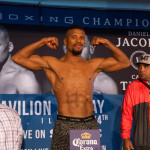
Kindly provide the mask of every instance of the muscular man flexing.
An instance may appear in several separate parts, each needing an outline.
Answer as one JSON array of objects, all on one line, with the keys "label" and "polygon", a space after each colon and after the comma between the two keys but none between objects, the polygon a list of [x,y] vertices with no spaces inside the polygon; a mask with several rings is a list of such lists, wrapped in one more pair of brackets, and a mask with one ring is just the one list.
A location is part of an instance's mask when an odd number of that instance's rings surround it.
[{"label": "muscular man flexing", "polygon": [[94,37],[91,43],[94,47],[100,45],[104,45],[110,49],[114,57],[104,58],[96,58],[88,60],[82,58],[81,55],[85,42],[85,32],[83,28],[79,26],[71,26],[67,31],[64,39],[64,43],[67,48],[67,52],[60,60],[54,57],[48,56],[43,56],[33,55],[34,51],[41,47],[45,45],[52,49],[56,49],[58,46],[58,39],[55,37],[42,38],[42,39],[22,49],[12,57],[15,62],[27,68],[34,70],[44,70],[52,86],[53,90],[58,102],[58,117],[54,127],[54,132],[52,142],[51,150],[69,150],[69,130],[74,129],[98,129],[98,124],[94,117],[93,111],[92,98],[93,84],[97,74],[102,71],[107,72],[117,71],[126,68],[130,65],[130,62],[126,55],[119,49],[108,40],[98,37]]},{"label": "muscular man flexing", "polygon": [[[100,72],[96,77],[94,83],[93,90],[93,94],[119,94],[118,91],[117,83],[113,80],[113,78],[105,73],[104,72]],[[87,35],[85,35],[85,44],[82,50],[81,56],[85,59],[87,60],[91,59],[92,55],[93,53],[94,55],[95,49],[91,44],[89,40]],[[68,52],[67,51],[67,49],[65,45],[63,47],[64,53]]]}]

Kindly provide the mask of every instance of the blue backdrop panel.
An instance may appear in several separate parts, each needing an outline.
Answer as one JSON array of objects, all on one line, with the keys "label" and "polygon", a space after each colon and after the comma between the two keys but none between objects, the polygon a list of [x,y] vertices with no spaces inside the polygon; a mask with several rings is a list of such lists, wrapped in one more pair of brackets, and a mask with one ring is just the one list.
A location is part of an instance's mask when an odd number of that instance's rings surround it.
[{"label": "blue backdrop panel", "polygon": [[147,11],[134,11],[108,10],[104,10],[72,9],[59,8],[41,7],[22,6],[4,5],[0,5],[0,23],[17,24],[33,25],[52,26],[69,26],[72,24],[78,24],[85,27],[98,28],[103,28],[124,29],[150,29],[150,19],[149,12]]},{"label": "blue backdrop panel", "polygon": [[[22,150],[50,150],[51,137],[52,137],[54,122],[56,121],[57,111],[57,101],[54,95],[34,95],[28,94],[30,95],[16,94],[9,95],[5,94],[1,94],[0,97],[0,102],[16,110],[19,114],[21,118],[24,131]],[[123,95],[93,95],[93,103],[95,116],[98,121],[99,125],[101,141],[101,144],[102,150],[117,150],[121,149],[122,145],[122,142],[120,136],[120,126],[121,110],[121,106],[123,98]]]}]

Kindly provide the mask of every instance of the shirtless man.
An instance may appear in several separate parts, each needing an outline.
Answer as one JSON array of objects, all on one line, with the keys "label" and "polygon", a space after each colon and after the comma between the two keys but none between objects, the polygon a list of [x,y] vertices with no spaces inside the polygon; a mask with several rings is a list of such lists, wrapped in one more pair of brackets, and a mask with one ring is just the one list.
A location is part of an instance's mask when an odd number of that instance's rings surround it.
[{"label": "shirtless man", "polygon": [[[96,78],[95,78],[93,90],[93,94],[118,94],[118,88],[116,82],[109,76],[105,73],[103,72],[99,72],[101,73],[97,74]],[[91,59],[91,57],[95,50],[95,48],[91,45],[87,35],[85,35],[85,44],[84,46],[81,54],[82,58],[86,59],[87,60]],[[66,44],[65,46],[64,44],[63,48],[65,55],[67,51],[67,49]]]},{"label": "shirtless man", "polygon": [[9,37],[9,36],[6,29],[2,26],[0,26],[0,94],[38,94],[40,93],[40,89],[37,81],[33,73],[25,68],[13,62],[11,58],[11,53],[14,47],[12,42],[10,42]]},{"label": "shirtless man", "polygon": [[69,150],[69,131],[73,129],[98,129],[98,124],[94,116],[92,101],[93,100],[92,95],[93,88],[93,84],[97,74],[102,71],[104,72],[108,72],[120,70],[126,68],[130,65],[130,61],[124,53],[114,45],[106,39],[98,37],[94,37],[91,43],[94,47],[102,44],[109,48],[112,51],[113,57],[106,58],[98,58],[87,60],[82,58],[81,55],[85,42],[85,32],[83,28],[79,26],[71,26],[67,31],[64,39],[64,43],[67,47],[67,52],[60,60],[54,57],[48,56],[43,56],[33,55],[34,51],[43,46],[46,45],[52,49],[56,49],[58,46],[58,39],[55,37],[42,38],[42,39],[22,49],[12,57],[15,62],[26,67],[30,69],[37,70],[44,70],[51,84],[58,103],[58,116],[54,126],[52,142],[51,146],[51,150]]}]

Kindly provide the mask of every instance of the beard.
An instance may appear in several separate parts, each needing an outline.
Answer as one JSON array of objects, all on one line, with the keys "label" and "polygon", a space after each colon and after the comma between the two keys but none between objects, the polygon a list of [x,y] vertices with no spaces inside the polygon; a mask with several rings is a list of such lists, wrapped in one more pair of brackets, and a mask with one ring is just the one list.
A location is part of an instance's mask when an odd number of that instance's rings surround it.
[{"label": "beard", "polygon": [[81,55],[82,51],[75,51],[73,48],[72,53],[72,54],[76,56]]},{"label": "beard", "polygon": [[77,51],[74,49],[72,49],[72,54],[76,56],[81,55],[82,51],[83,50]]}]

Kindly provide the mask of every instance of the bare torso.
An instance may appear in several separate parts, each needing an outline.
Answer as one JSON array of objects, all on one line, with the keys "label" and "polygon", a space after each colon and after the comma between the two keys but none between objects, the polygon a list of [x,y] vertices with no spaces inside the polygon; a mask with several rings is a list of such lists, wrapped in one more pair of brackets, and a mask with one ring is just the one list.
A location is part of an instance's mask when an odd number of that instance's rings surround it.
[{"label": "bare torso", "polygon": [[6,74],[0,74],[0,94],[14,94],[18,93],[17,87],[15,82],[14,84],[15,73],[8,73]]},{"label": "bare torso", "polygon": [[42,38],[42,39],[25,47],[18,52],[12,57],[13,61],[27,68],[34,70],[44,70],[52,87],[58,102],[58,114],[71,117],[87,117],[93,114],[92,94],[94,81],[97,74],[102,71],[105,72],[110,72],[120,70],[129,66],[130,62],[126,55],[119,49],[114,45],[106,39],[98,37],[93,37],[91,44],[95,47],[102,44],[109,48],[112,51],[113,57],[103,58],[96,58],[88,60],[83,59],[80,55],[85,44],[85,33],[82,29],[74,28],[75,29],[70,29],[66,32],[66,36],[64,39],[64,44],[67,48],[67,54],[59,60],[57,58],[49,56],[43,56],[33,55],[34,51],[45,45],[52,49],[57,49],[58,45],[58,39],[55,37]]},{"label": "bare torso", "polygon": [[40,92],[40,91],[37,81],[36,81],[34,76],[32,72],[25,69],[15,70],[14,71],[13,69],[9,71],[4,73],[1,72],[0,75],[0,94],[39,94]]},{"label": "bare torso", "polygon": [[25,68],[15,63],[10,59],[12,57],[9,57],[6,63],[5,63],[0,71],[0,94],[40,94],[41,92],[35,77],[33,73]]},{"label": "bare torso", "polygon": [[93,74],[94,70],[97,67],[93,67],[91,63],[89,63],[89,61],[83,59],[80,61],[75,62],[59,61],[53,61],[56,63],[51,63],[51,67],[53,71],[46,69],[45,71],[50,82],[52,86],[53,90],[58,102],[58,114],[61,115],[72,117],[87,117],[91,115],[93,115],[93,110],[92,97],[93,85],[96,74],[97,73]]},{"label": "bare torso", "polygon": [[51,83],[53,90],[58,102],[58,114],[73,117],[87,117],[94,114],[93,113],[92,97],[93,85],[94,81],[97,74],[102,71],[105,72],[110,72],[120,70],[129,66],[130,62],[126,55],[119,49],[114,45],[106,39],[94,36],[91,43],[94,47],[102,44],[109,48],[112,51],[113,57],[103,58],[97,58],[86,60],[81,57],[82,50],[85,44],[85,33],[83,29],[74,27],[76,28],[71,28],[67,30],[66,35],[64,39],[64,44],[67,48],[67,52],[65,56],[59,60],[56,58],[49,56],[44,56],[32,55],[36,50],[45,45],[52,49],[56,49],[59,45],[57,37],[52,37],[44,38],[25,47],[18,52],[12,57],[13,61],[29,69],[36,70],[44,70],[47,76],[50,83]]}]

